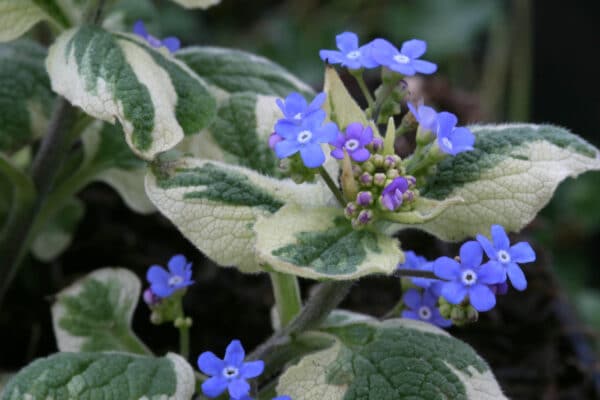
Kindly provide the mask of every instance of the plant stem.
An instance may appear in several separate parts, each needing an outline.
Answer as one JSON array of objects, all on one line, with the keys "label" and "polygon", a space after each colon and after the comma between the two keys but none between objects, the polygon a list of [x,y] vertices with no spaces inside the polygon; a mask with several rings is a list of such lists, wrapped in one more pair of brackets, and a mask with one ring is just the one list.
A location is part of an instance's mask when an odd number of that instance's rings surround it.
[{"label": "plant stem", "polygon": [[286,343],[290,336],[317,326],[327,317],[331,311],[337,307],[346,296],[354,283],[353,281],[330,281],[318,285],[302,310],[288,325],[274,334],[266,341],[254,350],[248,357],[249,360],[262,360],[275,348]]},{"label": "plant stem", "polygon": [[381,109],[383,105],[387,99],[392,93],[398,84],[402,79],[402,77],[398,76],[383,84],[383,88],[377,97],[372,115],[372,119],[377,123]]},{"label": "plant stem", "polygon": [[348,204],[344,197],[342,193],[329,174],[322,165],[321,167],[318,168],[319,173],[340,204],[343,208]]},{"label": "plant stem", "polygon": [[190,340],[189,333],[190,327],[185,324],[184,324],[178,328],[179,330],[180,350],[180,354],[183,358],[187,360],[189,357]]},{"label": "plant stem", "polygon": [[368,104],[368,108],[371,114],[374,112],[374,99],[366,84],[364,80],[362,68],[357,70],[350,70],[350,72],[356,80],[360,89]]},{"label": "plant stem", "polygon": [[427,278],[441,280],[431,271],[420,270],[408,269],[397,269],[394,274],[395,276],[402,277],[406,277]]},{"label": "plant stem", "polygon": [[270,276],[277,309],[279,317],[280,326],[285,327],[292,321],[294,317],[300,313],[302,305],[298,280],[295,276],[271,271]]}]

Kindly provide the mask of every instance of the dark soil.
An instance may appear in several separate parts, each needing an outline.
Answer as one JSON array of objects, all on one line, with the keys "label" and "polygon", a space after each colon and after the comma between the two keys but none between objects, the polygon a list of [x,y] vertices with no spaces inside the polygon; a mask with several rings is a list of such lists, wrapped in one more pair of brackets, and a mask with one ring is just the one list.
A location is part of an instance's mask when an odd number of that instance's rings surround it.
[{"label": "dark soil", "polygon": [[[220,268],[206,259],[160,215],[145,217],[130,212],[107,186],[96,184],[85,190],[81,196],[89,209],[78,231],[76,241],[59,262],[47,265],[30,260],[9,292],[8,302],[0,314],[0,370],[16,370],[34,359],[56,351],[50,320],[49,306],[53,294],[87,272],[106,266],[122,266],[134,270],[142,279],[148,266],[154,263],[165,263],[173,253],[183,253],[194,261],[196,283],[186,298],[186,311],[195,319],[192,331],[192,354],[196,355],[209,348],[220,352],[232,338],[240,338],[249,350],[271,334],[269,314],[273,301],[268,277],[264,275],[244,275],[233,269]],[[479,322],[462,328],[452,328],[450,333],[471,344],[490,364],[507,395],[513,399],[588,399],[599,398],[600,377],[595,356],[589,347],[585,333],[556,283],[547,259],[543,256],[539,262],[525,269],[531,286],[524,293],[512,292],[499,298],[498,306],[491,312],[482,315]],[[358,281],[342,307],[378,316],[384,315],[400,297],[399,284],[395,278],[375,277]],[[154,326],[148,322],[148,311],[142,303],[135,312],[134,329],[157,353],[173,350],[178,339],[175,330],[168,326]],[[451,254],[455,249],[419,232],[405,232],[401,238],[404,246],[433,257],[445,252]],[[303,287],[305,293],[313,282],[305,281]]]}]

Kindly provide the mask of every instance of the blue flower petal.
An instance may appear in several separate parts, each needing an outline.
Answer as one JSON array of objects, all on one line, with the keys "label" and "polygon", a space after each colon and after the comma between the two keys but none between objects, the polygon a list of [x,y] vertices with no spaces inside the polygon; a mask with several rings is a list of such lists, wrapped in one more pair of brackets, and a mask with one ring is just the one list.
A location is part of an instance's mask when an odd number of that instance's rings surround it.
[{"label": "blue flower petal", "polygon": [[424,129],[435,132],[437,130],[438,120],[438,114],[432,107],[421,105],[418,109],[418,122]]},{"label": "blue flower petal", "polygon": [[146,38],[148,37],[148,33],[142,20],[137,20],[135,24],[134,23],[133,32],[136,34],[144,38]]},{"label": "blue flower petal", "polygon": [[256,377],[262,374],[264,370],[264,362],[260,360],[256,361],[246,362],[241,367],[239,372],[241,377],[245,379],[251,379]]},{"label": "blue flower petal", "polygon": [[158,283],[154,283],[151,285],[151,289],[154,294],[160,298],[165,298],[170,296],[174,293],[175,289],[169,286],[168,283],[164,282],[160,282]]},{"label": "blue flower petal", "polygon": [[420,40],[416,39],[412,39],[404,42],[401,47],[400,52],[405,55],[412,59],[421,57],[426,51],[427,45],[425,41]]},{"label": "blue flower petal", "polygon": [[460,282],[452,281],[450,282],[444,283],[442,287],[441,294],[447,301],[453,304],[458,304],[463,301],[467,294],[467,290]]},{"label": "blue flower petal", "polygon": [[329,143],[335,141],[337,137],[339,132],[338,128],[336,124],[332,122],[329,122],[324,125],[314,130],[313,140],[318,143]]},{"label": "blue flower petal", "polygon": [[473,146],[475,142],[475,137],[471,131],[467,128],[463,127],[457,127],[447,136],[452,144],[455,154],[462,152],[467,151],[473,150]]},{"label": "blue flower petal", "polygon": [[499,225],[492,225],[491,230],[492,239],[496,250],[504,250],[508,251],[510,246],[510,242],[508,236],[505,231],[503,227]]},{"label": "blue flower petal", "polygon": [[308,107],[307,112],[312,112],[321,109],[326,99],[326,93],[322,92],[318,94],[317,94]]},{"label": "blue flower petal", "polygon": [[330,64],[339,64],[343,63],[347,60],[346,59],[345,55],[341,52],[332,50],[320,50],[319,55],[322,60],[322,61],[326,62]]},{"label": "blue flower petal", "polygon": [[513,287],[521,292],[527,288],[527,281],[525,276],[521,268],[515,263],[510,262],[507,266],[507,274]]},{"label": "blue flower petal", "polygon": [[476,237],[477,240],[481,245],[487,256],[492,260],[496,260],[497,258],[497,252],[492,243],[488,238],[480,234],[479,233]]},{"label": "blue flower petal", "polygon": [[160,266],[156,265],[152,265],[148,270],[146,276],[147,280],[152,284],[156,284],[160,283],[167,284],[170,277],[170,275],[165,269]]},{"label": "blue flower petal", "polygon": [[198,358],[197,364],[200,371],[205,374],[209,376],[216,376],[221,375],[225,365],[224,361],[217,357],[214,353],[208,351],[201,354]]},{"label": "blue flower petal", "polygon": [[401,314],[402,319],[403,318],[416,320],[420,320],[420,318],[417,312],[416,311],[408,310],[403,310]]},{"label": "blue flower petal", "polygon": [[303,128],[301,125],[290,120],[280,119],[276,124],[274,129],[276,133],[280,136],[285,139],[295,140],[297,135]]},{"label": "blue flower petal", "polygon": [[272,399],[273,400],[291,400],[291,397],[286,395],[282,395],[284,396],[278,396]]},{"label": "blue flower petal", "polygon": [[367,161],[370,157],[371,154],[367,149],[363,148],[359,148],[350,154],[352,159],[357,162],[363,162]]},{"label": "blue flower petal", "polygon": [[325,161],[325,155],[319,143],[313,143],[315,144],[310,144],[301,148],[300,153],[302,160],[305,165],[310,168],[316,168],[322,165]]},{"label": "blue flower petal", "polygon": [[440,312],[436,310],[435,314],[434,315],[431,320],[432,323],[439,327],[446,328],[446,327],[450,327],[452,325],[452,321],[443,317],[438,313]]},{"label": "blue flower petal", "polygon": [[297,141],[293,140],[285,140],[278,142],[275,146],[275,152],[278,158],[282,159],[290,156],[298,152],[301,146]]},{"label": "blue flower petal", "polygon": [[483,250],[479,242],[475,241],[467,241],[461,246],[460,251],[460,255],[461,263],[464,267],[469,268],[477,268],[481,265],[483,257]]},{"label": "blue flower petal", "polygon": [[168,37],[162,40],[163,47],[164,46],[172,53],[176,51],[180,48],[181,44],[179,39],[175,37]]},{"label": "blue flower petal", "polygon": [[491,310],[495,306],[496,302],[495,296],[491,289],[487,286],[482,284],[475,284],[469,291],[469,296],[471,305],[478,311],[482,312]]},{"label": "blue flower petal", "polygon": [[250,390],[250,386],[245,380],[241,379],[236,379],[229,382],[228,386],[228,390],[231,397],[235,399],[248,395]]},{"label": "blue flower petal", "polygon": [[456,261],[448,257],[440,257],[434,261],[433,268],[434,273],[437,277],[448,280],[453,280],[458,278],[460,274],[460,264]]},{"label": "blue flower petal", "polygon": [[224,358],[224,362],[228,365],[233,366],[237,368],[240,368],[245,357],[245,352],[243,346],[239,340],[233,340],[226,349],[225,357]]},{"label": "blue flower petal", "polygon": [[536,256],[535,252],[529,243],[525,242],[519,242],[511,247],[509,251],[510,256],[512,261],[519,263],[525,263],[532,262],[536,260]]},{"label": "blue flower petal", "polygon": [[489,285],[501,283],[506,280],[506,272],[502,265],[498,261],[491,260],[481,266],[481,269],[477,273],[478,277],[477,281],[481,283]]},{"label": "blue flower petal", "polygon": [[412,76],[416,74],[416,70],[414,68],[411,64],[404,64],[398,63],[392,60],[392,62],[386,66],[390,69],[406,76]]},{"label": "blue flower petal", "polygon": [[378,63],[382,65],[387,66],[393,62],[393,56],[399,54],[398,50],[393,44],[388,41],[384,39],[375,39],[369,44],[371,51],[371,55],[374,60]]},{"label": "blue flower petal", "polygon": [[306,110],[307,106],[307,102],[301,94],[294,92],[287,96],[284,103],[284,109],[283,111],[285,116],[290,119],[293,119],[296,115],[301,114]]},{"label": "blue flower petal", "polygon": [[221,394],[227,389],[228,383],[226,379],[222,376],[216,376],[209,379],[202,383],[202,391],[204,395],[210,398],[216,398]]},{"label": "blue flower petal", "polygon": [[403,301],[409,308],[414,310],[418,309],[421,305],[422,304],[422,300],[421,295],[419,291],[415,289],[411,289],[407,291],[406,292],[403,297]]},{"label": "blue flower petal", "polygon": [[437,70],[437,65],[434,63],[428,61],[422,60],[412,60],[411,64],[418,73],[425,74],[432,74],[436,72]]},{"label": "blue flower petal", "polygon": [[380,65],[374,58],[372,54],[372,48],[371,43],[370,43],[360,47],[359,50],[361,53],[360,61],[363,67],[368,68],[375,68],[380,66]]},{"label": "blue flower petal", "polygon": [[180,276],[184,277],[185,273],[185,269],[187,265],[187,260],[184,255],[178,254],[176,255],[175,255],[169,260],[168,265],[169,270],[172,274]]},{"label": "blue flower petal", "polygon": [[351,32],[344,32],[336,36],[336,44],[339,49],[344,53],[348,53],[358,49],[358,39],[357,35]]},{"label": "blue flower petal", "polygon": [[439,113],[437,118],[438,120],[438,136],[446,137],[450,134],[458,122],[457,117],[453,114],[445,111]]},{"label": "blue flower petal", "polygon": [[423,293],[421,300],[422,300],[422,304],[427,306],[431,308],[436,308],[437,303],[439,296],[440,295],[431,290],[425,290]]}]

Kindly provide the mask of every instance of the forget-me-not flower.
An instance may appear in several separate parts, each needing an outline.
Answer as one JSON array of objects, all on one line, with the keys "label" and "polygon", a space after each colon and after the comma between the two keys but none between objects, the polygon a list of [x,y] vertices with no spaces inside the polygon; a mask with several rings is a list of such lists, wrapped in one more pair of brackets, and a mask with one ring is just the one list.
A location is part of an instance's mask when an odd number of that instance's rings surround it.
[{"label": "forget-me-not flower", "polygon": [[441,257],[434,261],[434,274],[448,282],[442,282],[441,294],[447,301],[453,304],[460,304],[468,295],[471,305],[478,311],[487,311],[493,308],[496,303],[495,295],[488,285],[500,283],[506,279],[504,271],[497,263],[487,263],[482,266],[483,250],[478,241],[468,241],[460,247],[460,263],[448,257]]},{"label": "forget-me-not flower", "polygon": [[147,272],[147,279],[151,286],[151,290],[153,294],[161,298],[165,298],[170,296],[176,291],[191,285],[195,282],[191,281],[192,275],[192,264],[187,262],[185,256],[179,254],[172,257],[168,263],[168,271],[158,265],[152,265]]},{"label": "forget-me-not flower", "polygon": [[319,54],[321,59],[331,64],[340,64],[350,69],[371,68],[379,67],[379,65],[371,56],[370,52],[371,48],[370,44],[364,45],[359,47],[359,43],[357,35],[351,32],[344,32],[336,36],[336,45],[340,51],[330,50],[320,50]]},{"label": "forget-me-not flower", "polygon": [[391,183],[386,186],[382,192],[381,202],[384,206],[391,211],[394,211],[402,205],[403,201],[404,193],[409,189],[409,184],[406,178],[402,177],[396,177]]},{"label": "forget-me-not flower", "polygon": [[340,132],[335,140],[331,143],[335,148],[331,153],[332,156],[337,159],[344,159],[344,149],[348,152],[349,156],[355,161],[359,162],[363,162],[368,160],[371,154],[365,147],[373,141],[373,132],[370,126],[364,126],[358,122],[348,124],[345,134]]},{"label": "forget-me-not flower", "polygon": [[526,289],[527,285],[527,281],[523,272],[518,264],[532,262],[536,260],[536,254],[528,242],[520,242],[511,246],[509,239],[503,227],[499,225],[493,225],[491,228],[492,241],[482,235],[477,235],[477,239],[490,259],[490,263],[495,263],[501,266],[514,288],[521,291]]},{"label": "forget-me-not flower", "polygon": [[315,96],[315,97],[309,104],[301,94],[296,92],[294,92],[287,96],[285,100],[277,99],[276,102],[278,106],[284,115],[284,117],[277,122],[275,126],[275,132],[281,135],[280,131],[303,124],[307,120],[315,120],[322,124],[326,116],[325,111],[321,108],[326,98],[326,94],[322,92]]},{"label": "forget-me-not flower", "polygon": [[437,131],[438,121],[438,113],[431,107],[420,104],[415,107],[411,102],[407,102],[407,106],[421,127],[425,130],[434,132]]},{"label": "forget-me-not flower", "polygon": [[[412,251],[405,251],[405,262],[402,264],[398,264],[397,268],[411,269],[419,271],[428,271],[433,272],[433,261],[428,261],[425,257],[418,255]],[[435,294],[439,296],[441,288],[442,281],[437,279],[416,277],[412,277],[411,280],[413,284],[424,289],[430,289]]]},{"label": "forget-me-not flower", "polygon": [[399,51],[392,43],[384,39],[375,39],[371,44],[371,54],[374,60],[380,64],[394,71],[407,76],[411,76],[417,73],[430,74],[434,73],[437,69],[437,65],[431,62],[419,59],[425,52],[428,46],[425,41],[415,39],[404,42]]},{"label": "forget-me-not flower", "polygon": [[174,52],[180,48],[180,40],[175,37],[168,37],[162,40],[155,37],[149,34],[146,29],[143,21],[139,20],[134,24],[133,32],[146,40],[148,44],[155,48],[166,47],[171,53]]},{"label": "forget-me-not flower", "polygon": [[451,320],[442,317],[437,306],[438,296],[430,290],[426,290],[421,293],[419,290],[414,289],[410,289],[403,295],[403,302],[409,308],[402,312],[402,317],[410,319],[419,320],[433,324],[440,327],[448,327],[452,325]]},{"label": "forget-me-not flower", "polygon": [[275,152],[278,158],[283,159],[299,152],[302,160],[305,165],[310,168],[315,168],[321,166],[325,161],[325,155],[320,144],[329,143],[335,140],[339,132],[336,124],[330,121],[322,126],[322,121],[316,118],[310,118],[304,120],[302,124],[298,126],[289,125],[279,126],[276,133],[284,139],[275,144]]},{"label": "forget-me-not flower", "polygon": [[437,140],[440,150],[447,154],[454,155],[462,152],[474,150],[475,137],[469,129],[465,127],[455,127],[458,121],[456,116],[454,114],[447,112],[440,112],[437,116]]},{"label": "forget-me-not flower", "polygon": [[264,362],[259,360],[257,361],[244,362],[245,352],[243,347],[239,340],[234,340],[228,345],[223,361],[213,353],[209,351],[202,353],[198,359],[198,366],[201,372],[211,377],[202,384],[202,391],[204,395],[210,398],[214,398],[220,395],[227,389],[232,399],[239,399],[249,395],[250,389],[247,379],[255,378],[262,374],[264,369]]}]

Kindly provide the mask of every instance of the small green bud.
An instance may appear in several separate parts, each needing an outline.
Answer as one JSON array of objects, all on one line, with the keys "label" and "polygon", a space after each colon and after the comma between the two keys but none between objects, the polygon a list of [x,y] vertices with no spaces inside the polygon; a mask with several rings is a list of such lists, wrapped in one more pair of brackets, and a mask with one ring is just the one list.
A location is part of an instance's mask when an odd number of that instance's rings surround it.
[{"label": "small green bud", "polygon": [[396,169],[389,169],[386,173],[386,177],[389,179],[395,179],[395,178],[400,176],[400,174],[398,170]]},{"label": "small green bud", "polygon": [[387,178],[385,174],[383,173],[375,173],[373,177],[373,184],[379,187],[384,187],[386,183]]},{"label": "small green bud", "polygon": [[[363,163],[362,164],[362,170],[365,172],[371,173],[371,174],[375,172],[376,168],[372,161],[367,161]],[[373,158],[372,156],[371,159]]]},{"label": "small green bud", "polygon": [[380,168],[384,167],[384,164],[385,158],[383,155],[379,154],[374,154],[376,155],[372,155],[371,160],[376,168]]}]

